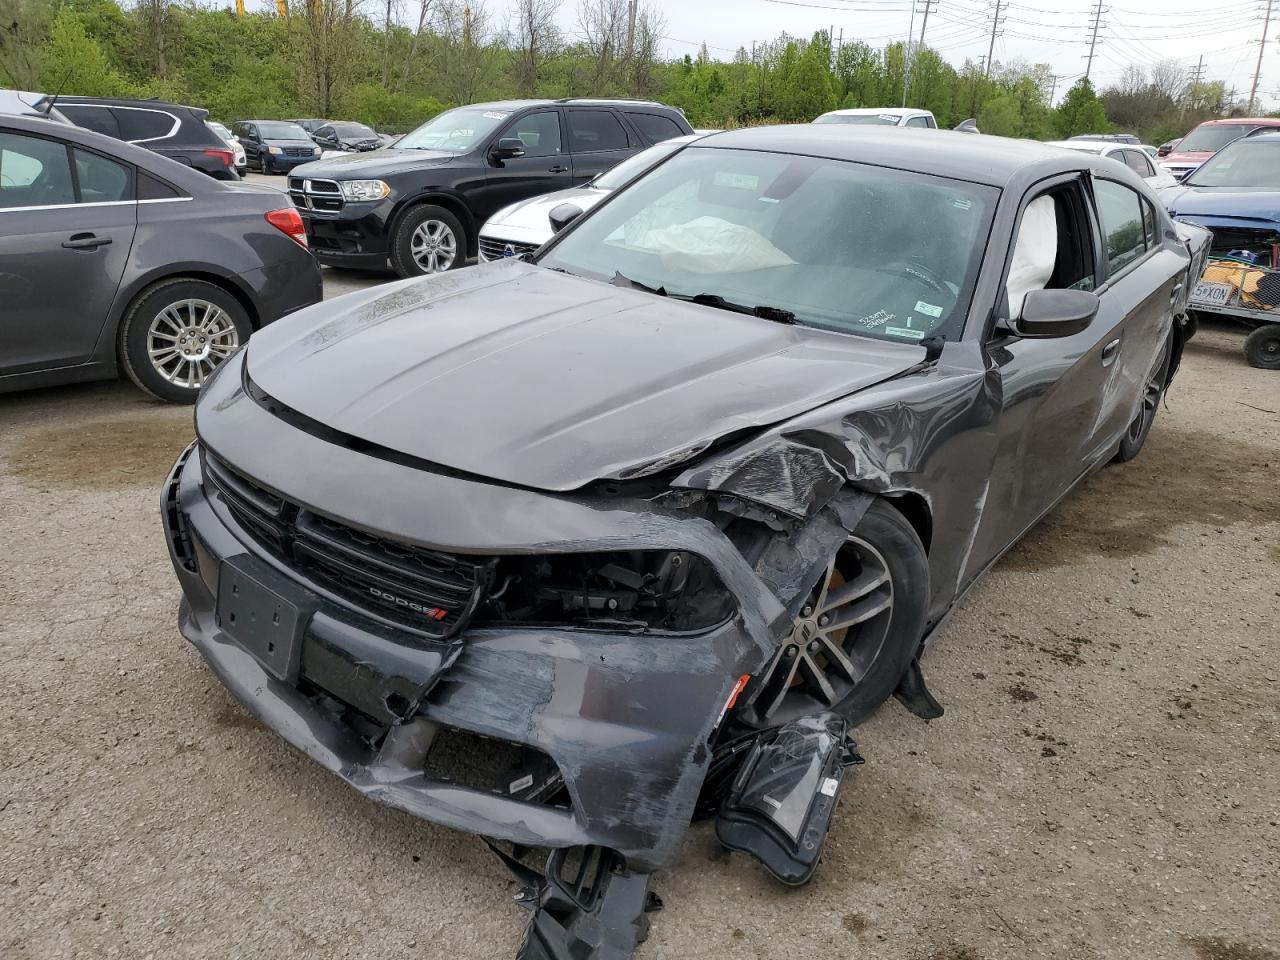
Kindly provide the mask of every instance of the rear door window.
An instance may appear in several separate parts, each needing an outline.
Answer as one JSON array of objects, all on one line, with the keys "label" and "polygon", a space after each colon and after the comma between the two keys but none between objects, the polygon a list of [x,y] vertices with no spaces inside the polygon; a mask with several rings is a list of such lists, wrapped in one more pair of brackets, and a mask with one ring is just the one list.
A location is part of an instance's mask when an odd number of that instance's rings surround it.
[{"label": "rear door window", "polygon": [[73,148],[73,154],[80,195],[80,203],[127,201],[133,199],[133,180],[131,168],[99,154]]},{"label": "rear door window", "polygon": [[60,104],[56,108],[78,126],[118,139],[122,139],[118,121],[115,115],[108,107],[100,105],[72,104]]},{"label": "rear door window", "polygon": [[683,131],[675,121],[668,117],[654,114],[629,112],[627,115],[641,134],[652,142],[656,143],[683,135]]},{"label": "rear door window", "polygon": [[621,149],[625,149],[630,145],[626,132],[617,116],[613,112],[605,110],[569,110],[568,117],[571,141],[571,148],[574,153],[585,153]]},{"label": "rear door window", "polygon": [[914,127],[927,128],[929,125],[926,117],[920,116],[916,116],[908,119],[905,126]]},{"label": "rear door window", "polygon": [[1143,255],[1146,250],[1146,234],[1142,206],[1143,200],[1137,192],[1125,185],[1110,180],[1094,179],[1094,190],[1105,241],[1106,252],[1111,274],[1115,274]]},{"label": "rear door window", "polygon": [[10,133],[0,133],[0,209],[75,203],[74,189],[66,147],[62,142]]}]

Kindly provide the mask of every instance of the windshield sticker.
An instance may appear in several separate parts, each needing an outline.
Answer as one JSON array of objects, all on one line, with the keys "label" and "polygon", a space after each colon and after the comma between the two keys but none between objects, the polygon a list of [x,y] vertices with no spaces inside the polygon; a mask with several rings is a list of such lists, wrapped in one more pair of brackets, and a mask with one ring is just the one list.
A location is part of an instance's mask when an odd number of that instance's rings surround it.
[{"label": "windshield sticker", "polygon": [[860,325],[869,329],[873,329],[882,326],[890,321],[896,319],[896,314],[890,313],[882,309],[873,314],[863,317],[856,321]]},{"label": "windshield sticker", "polygon": [[943,308],[938,306],[921,301],[916,301],[914,309],[929,316],[936,318],[941,316]]},{"label": "windshield sticker", "polygon": [[879,119],[895,123],[897,123],[900,118],[897,116],[889,114],[880,114]]},{"label": "windshield sticker", "polygon": [[487,111],[482,114],[483,118],[498,120],[506,119],[510,114],[507,112],[491,111]]},{"label": "windshield sticker", "polygon": [[890,335],[907,338],[915,340],[920,340],[926,337],[927,331],[914,329],[903,327],[895,327],[885,326],[884,332]]},{"label": "windshield sticker", "polygon": [[759,185],[759,177],[754,175],[738,174],[723,172],[715,172],[714,177],[715,185],[755,191]]},{"label": "windshield sticker", "polygon": [[968,210],[972,208],[973,202],[971,199],[963,198],[953,198],[952,203],[955,208],[963,210]]}]

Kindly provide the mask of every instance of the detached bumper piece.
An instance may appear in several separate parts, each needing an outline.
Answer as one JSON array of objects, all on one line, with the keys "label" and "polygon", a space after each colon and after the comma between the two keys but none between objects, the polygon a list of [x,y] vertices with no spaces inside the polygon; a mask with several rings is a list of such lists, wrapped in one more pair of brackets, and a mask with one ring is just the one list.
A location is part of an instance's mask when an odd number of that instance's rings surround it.
[{"label": "detached bumper piece", "polygon": [[513,856],[490,844],[491,849],[525,887],[519,900],[533,911],[516,960],[630,960],[650,929],[647,914],[662,908],[662,901],[648,890],[650,874],[630,871],[616,852],[597,846],[553,850],[548,860],[545,873],[542,877]]},{"label": "detached bumper piece", "polygon": [[740,770],[720,808],[715,824],[718,841],[731,850],[747,853],[759,860],[778,880],[789,885],[802,885],[811,879],[816,868],[848,766],[864,762],[847,736],[847,721],[834,713],[803,717],[760,738],[742,763]]}]

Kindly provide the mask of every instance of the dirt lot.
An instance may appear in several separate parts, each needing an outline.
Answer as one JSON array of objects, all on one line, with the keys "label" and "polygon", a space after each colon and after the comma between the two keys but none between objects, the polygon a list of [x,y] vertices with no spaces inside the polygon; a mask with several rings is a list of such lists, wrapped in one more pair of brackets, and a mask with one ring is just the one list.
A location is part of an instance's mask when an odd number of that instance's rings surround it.
[{"label": "dirt lot", "polygon": [[[666,903],[642,958],[871,958],[902,960],[1025,958],[1280,960],[1280,375],[1247,368],[1236,329],[1203,330],[1139,461],[1092,478],[998,566],[945,629],[924,666],[948,714],[926,725],[892,704],[858,732],[868,763],[853,774],[816,880],[806,891],[782,890],[744,857],[713,858],[710,830],[693,828],[678,863],[654,882]],[[366,957],[489,958],[513,956],[524,920],[506,875],[478,841],[369,804],[260,727],[219,685],[175,628],[177,596],[156,508],[160,481],[191,433],[190,411],[157,406],[120,383],[0,397],[0,957]]]}]

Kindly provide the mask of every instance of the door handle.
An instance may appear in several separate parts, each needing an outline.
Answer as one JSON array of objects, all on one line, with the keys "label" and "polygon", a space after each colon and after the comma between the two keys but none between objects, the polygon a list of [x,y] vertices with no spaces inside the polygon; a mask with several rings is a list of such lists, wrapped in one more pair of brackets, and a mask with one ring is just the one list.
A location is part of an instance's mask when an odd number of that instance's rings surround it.
[{"label": "door handle", "polygon": [[112,243],[112,238],[108,236],[99,236],[92,233],[76,233],[60,245],[64,248],[71,249],[92,249]]},{"label": "door handle", "polygon": [[558,173],[567,172],[569,168],[559,165],[555,165],[547,169],[548,171],[554,173]]},{"label": "door handle", "polygon": [[1106,366],[1114,361],[1119,352],[1121,344],[1121,338],[1116,338],[1104,346],[1101,353],[1102,364]]}]

